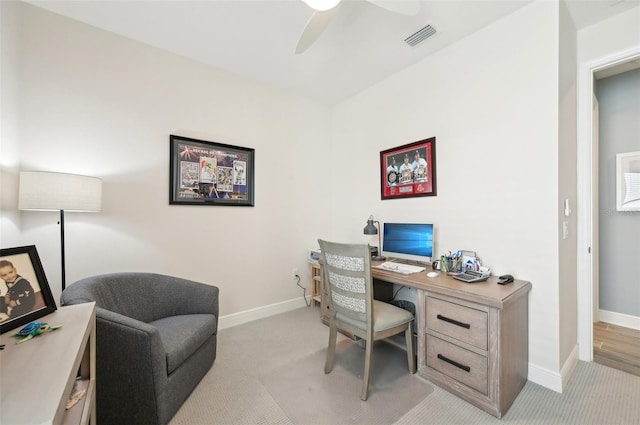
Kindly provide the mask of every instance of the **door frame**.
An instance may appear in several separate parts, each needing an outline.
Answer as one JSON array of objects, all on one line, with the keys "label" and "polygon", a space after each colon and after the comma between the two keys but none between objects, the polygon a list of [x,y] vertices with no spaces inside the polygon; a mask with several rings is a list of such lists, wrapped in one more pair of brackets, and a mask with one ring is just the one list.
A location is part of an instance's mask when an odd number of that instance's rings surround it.
[{"label": "door frame", "polygon": [[581,65],[578,71],[578,98],[577,111],[578,115],[577,142],[577,220],[578,224],[577,243],[577,259],[578,335],[578,355],[580,360],[593,362],[594,283],[598,281],[595,273],[598,263],[597,248],[591,245],[597,242],[597,187],[598,183],[595,177],[597,173],[597,161],[597,135],[594,135],[594,96],[594,81],[596,72],[623,64],[640,58],[640,45],[633,48],[598,58]]}]

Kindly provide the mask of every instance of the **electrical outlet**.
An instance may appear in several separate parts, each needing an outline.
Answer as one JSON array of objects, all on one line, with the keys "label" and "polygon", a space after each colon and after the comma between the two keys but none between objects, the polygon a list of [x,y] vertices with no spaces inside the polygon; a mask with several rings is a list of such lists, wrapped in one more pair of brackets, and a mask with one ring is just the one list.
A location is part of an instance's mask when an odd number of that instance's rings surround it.
[{"label": "electrical outlet", "polygon": [[292,271],[292,279],[298,279],[300,277],[299,274],[298,269],[294,268]]}]

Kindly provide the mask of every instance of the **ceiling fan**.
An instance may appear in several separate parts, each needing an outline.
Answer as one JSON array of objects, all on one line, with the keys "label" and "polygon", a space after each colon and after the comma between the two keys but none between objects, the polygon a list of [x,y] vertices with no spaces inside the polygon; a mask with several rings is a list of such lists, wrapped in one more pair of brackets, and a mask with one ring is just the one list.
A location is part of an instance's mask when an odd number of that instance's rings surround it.
[{"label": "ceiling fan", "polygon": [[[301,0],[315,11],[307,23],[299,39],[296,47],[295,54],[299,54],[305,51],[316,41],[338,12],[340,4],[342,0]],[[420,1],[380,0],[365,0],[368,2],[384,9],[397,13],[410,16],[414,16],[418,13],[420,6]]]}]

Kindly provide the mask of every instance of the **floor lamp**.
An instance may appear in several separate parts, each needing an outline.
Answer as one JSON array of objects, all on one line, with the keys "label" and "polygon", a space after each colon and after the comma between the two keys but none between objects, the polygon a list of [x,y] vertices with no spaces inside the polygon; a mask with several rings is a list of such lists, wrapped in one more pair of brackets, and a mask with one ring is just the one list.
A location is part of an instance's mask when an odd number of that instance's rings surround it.
[{"label": "floor lamp", "polygon": [[33,171],[20,172],[19,197],[19,210],[60,211],[60,223],[62,290],[66,287],[65,267],[64,211],[83,212],[96,212],[101,210],[102,190],[102,179],[86,176],[62,173]]}]

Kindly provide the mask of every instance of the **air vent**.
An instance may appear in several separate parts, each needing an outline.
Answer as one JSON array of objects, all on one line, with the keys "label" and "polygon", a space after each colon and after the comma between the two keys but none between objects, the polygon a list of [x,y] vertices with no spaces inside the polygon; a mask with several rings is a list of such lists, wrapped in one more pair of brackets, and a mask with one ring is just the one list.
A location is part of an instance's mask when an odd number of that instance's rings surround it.
[{"label": "air vent", "polygon": [[413,47],[436,33],[436,30],[431,25],[427,25],[408,37],[404,40],[409,46]]}]

